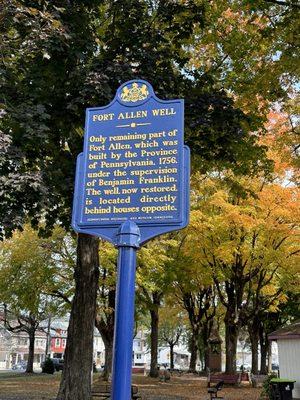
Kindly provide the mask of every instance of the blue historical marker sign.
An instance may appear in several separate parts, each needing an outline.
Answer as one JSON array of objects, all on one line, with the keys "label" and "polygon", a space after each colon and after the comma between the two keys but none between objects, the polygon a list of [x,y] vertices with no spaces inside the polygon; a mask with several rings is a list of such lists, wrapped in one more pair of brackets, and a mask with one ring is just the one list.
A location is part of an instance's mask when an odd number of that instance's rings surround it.
[{"label": "blue historical marker sign", "polygon": [[76,231],[101,237],[113,243],[119,248],[114,345],[112,385],[112,400],[131,400],[131,373],[136,261],[136,251],[140,245],[157,235],[182,228],[187,225],[189,212],[189,149],[184,144],[184,117],[183,100],[162,101],[156,97],[150,84],[140,79],[124,83],[119,89],[113,101],[108,106],[87,109],[84,142],[84,152],[78,155],[73,209],[72,226]]},{"label": "blue historical marker sign", "polygon": [[189,209],[189,150],[184,144],[184,107],[183,100],[161,100],[156,97],[150,84],[140,79],[124,83],[119,89],[113,101],[107,106],[87,109],[84,142],[84,151],[78,156],[72,226],[77,231],[100,236],[116,244],[118,229],[123,222],[130,220],[137,224],[141,233],[140,244],[159,234],[182,228],[187,225]]}]

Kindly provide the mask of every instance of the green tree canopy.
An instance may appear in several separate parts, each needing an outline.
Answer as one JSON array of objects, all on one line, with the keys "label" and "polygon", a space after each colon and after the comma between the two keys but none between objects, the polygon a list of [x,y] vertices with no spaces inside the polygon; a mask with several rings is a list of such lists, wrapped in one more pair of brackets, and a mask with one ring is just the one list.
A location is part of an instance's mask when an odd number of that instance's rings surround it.
[{"label": "green tree canopy", "polygon": [[128,1],[104,2],[99,0],[73,1],[71,5],[67,0],[46,2],[30,0],[4,0],[1,9],[2,60],[1,65],[1,149],[0,158],[2,195],[0,204],[1,226],[8,234],[16,227],[21,227],[27,214],[36,226],[42,215],[48,229],[59,219],[69,229],[76,157],[82,148],[84,109],[88,106],[106,105],[113,97],[116,89],[122,82],[135,77],[143,78],[150,81],[161,98],[183,97],[186,101],[186,138],[194,154],[199,156],[202,169],[226,166],[241,172],[256,168],[257,160],[265,166],[264,148],[256,144],[256,137],[249,134],[257,124],[253,119],[237,108],[224,90],[213,83],[204,85],[196,73],[192,79],[184,70],[191,58],[190,47],[196,48],[194,42],[208,21],[204,5],[198,1],[187,2],[132,0]]},{"label": "green tree canopy", "polygon": [[[28,333],[29,337],[29,355],[26,372],[32,372],[33,366],[34,344],[35,331],[40,328],[40,323],[51,315],[59,316],[66,313],[66,309],[65,304],[57,294],[62,292],[62,287],[70,286],[68,282],[62,282],[61,275],[60,263],[53,251],[53,244],[61,241],[63,237],[64,233],[62,229],[56,228],[55,233],[50,239],[42,239],[38,237],[37,232],[27,225],[26,225],[23,232],[15,232],[12,238],[1,243],[0,248],[0,302],[4,304],[5,314],[5,323],[8,328],[13,331],[24,331]],[[50,294],[53,294],[58,297],[51,298]]]}]

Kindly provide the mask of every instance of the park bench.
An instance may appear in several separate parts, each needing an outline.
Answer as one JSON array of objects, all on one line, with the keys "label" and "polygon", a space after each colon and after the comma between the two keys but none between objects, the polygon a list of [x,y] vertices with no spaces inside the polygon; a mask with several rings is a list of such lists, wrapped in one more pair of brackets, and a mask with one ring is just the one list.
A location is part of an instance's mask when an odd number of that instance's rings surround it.
[{"label": "park bench", "polygon": [[225,381],[221,380],[215,386],[208,389],[208,393],[210,396],[210,400],[215,399],[224,400],[224,398],[218,396],[218,390],[219,392],[222,388],[224,384],[224,382]]},{"label": "park bench", "polygon": [[208,387],[210,387],[210,384],[213,383],[217,383],[221,381],[223,381],[223,384],[233,384],[237,385],[240,384],[240,374],[227,374],[223,373],[213,374],[210,373],[208,376]]},{"label": "park bench", "polygon": [[[111,398],[111,385],[109,384],[100,384],[95,387],[92,391],[92,397],[94,398],[101,399],[105,400],[106,398],[107,400]],[[138,392],[138,387],[132,384],[131,389],[131,398],[132,400],[136,400],[141,399],[141,396]]]},{"label": "park bench", "polygon": [[92,397],[95,398],[95,397],[101,399],[109,399],[110,397],[111,392],[111,388],[109,384],[99,384],[101,385],[97,385],[92,391]]}]

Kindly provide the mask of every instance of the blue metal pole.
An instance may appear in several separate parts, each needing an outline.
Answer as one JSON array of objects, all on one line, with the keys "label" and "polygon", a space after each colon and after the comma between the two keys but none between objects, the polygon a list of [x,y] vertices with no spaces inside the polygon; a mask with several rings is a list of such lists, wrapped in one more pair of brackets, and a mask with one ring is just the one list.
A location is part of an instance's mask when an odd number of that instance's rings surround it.
[{"label": "blue metal pole", "polygon": [[116,300],[116,310],[115,319],[114,342],[112,380],[112,400],[131,400],[132,356],[134,321],[135,293],[136,257],[136,251],[139,247],[140,232],[138,227],[133,221],[126,221],[120,228],[117,237],[117,247],[119,248],[118,269]]}]

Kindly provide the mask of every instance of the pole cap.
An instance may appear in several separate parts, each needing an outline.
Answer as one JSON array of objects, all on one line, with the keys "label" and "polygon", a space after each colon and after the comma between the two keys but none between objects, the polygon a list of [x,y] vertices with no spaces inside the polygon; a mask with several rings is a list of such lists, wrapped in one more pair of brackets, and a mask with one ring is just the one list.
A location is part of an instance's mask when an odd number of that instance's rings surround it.
[{"label": "pole cap", "polygon": [[132,221],[128,220],[127,219],[120,227],[116,236],[117,236],[116,246],[119,247],[130,247],[139,248],[140,236],[140,230],[136,223]]}]

